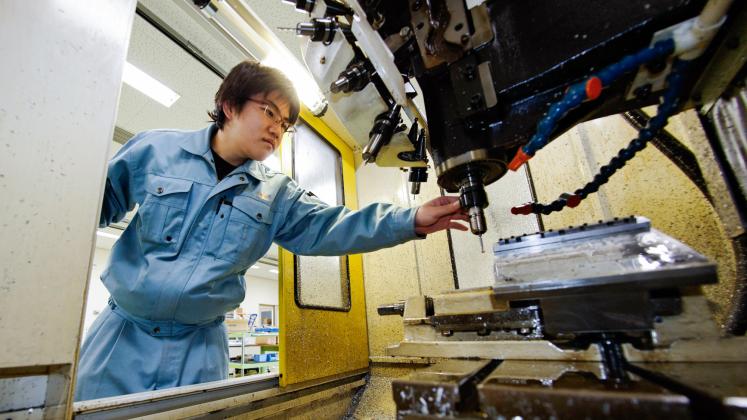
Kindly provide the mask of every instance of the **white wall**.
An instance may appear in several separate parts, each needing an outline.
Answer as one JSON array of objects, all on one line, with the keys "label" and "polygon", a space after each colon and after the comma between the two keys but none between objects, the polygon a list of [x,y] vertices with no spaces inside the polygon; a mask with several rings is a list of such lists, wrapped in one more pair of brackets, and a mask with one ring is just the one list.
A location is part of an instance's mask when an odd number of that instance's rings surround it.
[{"label": "white wall", "polygon": [[515,216],[510,213],[511,207],[532,201],[525,167],[516,172],[509,171],[504,177],[485,188],[488,197],[489,205],[485,210],[485,216],[488,229],[483,236],[484,252],[480,251],[479,238],[470,232],[452,230],[452,244],[457,273],[457,279],[460,289],[490,287],[495,283],[493,246],[502,238],[536,232],[539,228],[536,216]]},{"label": "white wall", "polygon": [[110,253],[109,249],[97,247],[94,253],[90,277],[90,281],[84,316],[84,326],[83,337],[85,337],[89,329],[96,317],[106,306],[108,301],[109,293],[100,279],[101,273],[106,269]]},{"label": "white wall", "polygon": [[258,314],[255,326],[259,326],[259,304],[276,306],[275,314],[276,318],[276,327],[278,324],[279,311],[277,310],[279,293],[278,288],[278,279],[269,279],[257,277],[249,277],[249,271],[245,277],[247,290],[245,299],[240,305],[244,310],[247,315],[254,313]]},{"label": "white wall", "polygon": [[[445,232],[430,234],[425,240],[418,240],[374,252],[363,254],[363,268],[369,344],[369,355],[374,356],[384,356],[386,347],[400,342],[403,336],[402,321],[400,317],[378,315],[377,310],[378,305],[395,303],[413,296],[442,293],[454,289],[454,279],[451,266],[447,236]],[[404,207],[416,206],[439,196],[440,192],[436,182],[436,176],[430,171],[428,182],[421,186],[421,194],[414,197],[409,194],[410,186],[407,173],[401,171],[397,168],[384,168],[371,164],[359,166],[356,175],[359,207],[375,202],[391,203]]]}]

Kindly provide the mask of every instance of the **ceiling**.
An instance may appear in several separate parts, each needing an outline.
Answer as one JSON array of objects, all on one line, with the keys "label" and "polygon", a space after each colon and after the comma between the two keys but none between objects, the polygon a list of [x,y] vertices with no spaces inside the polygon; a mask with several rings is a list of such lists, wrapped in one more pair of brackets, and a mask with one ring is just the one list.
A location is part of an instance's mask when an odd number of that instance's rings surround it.
[{"label": "ceiling", "polygon": [[[125,83],[122,87],[116,125],[119,129],[119,143],[123,141],[122,131],[131,135],[144,130],[159,128],[169,128],[190,130],[204,128],[208,122],[207,111],[213,108],[213,97],[221,82],[221,78],[140,16],[136,14],[133,26],[127,61],[144,71],[182,96],[168,109]],[[209,24],[191,4],[190,0],[139,0],[139,7],[148,11],[169,27],[211,61],[225,74],[237,63],[250,57],[224,37],[219,31]],[[286,46],[292,54],[302,61],[299,38],[292,31],[280,30],[279,27],[295,27],[296,23],[307,20],[306,15],[296,11],[293,5],[277,0],[245,0],[246,4],[254,11]]]}]

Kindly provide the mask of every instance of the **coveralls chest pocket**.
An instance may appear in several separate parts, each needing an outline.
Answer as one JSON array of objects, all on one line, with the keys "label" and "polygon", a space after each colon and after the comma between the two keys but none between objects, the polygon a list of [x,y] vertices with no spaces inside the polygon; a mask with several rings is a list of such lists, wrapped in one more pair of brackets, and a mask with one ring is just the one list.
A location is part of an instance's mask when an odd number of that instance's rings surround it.
[{"label": "coveralls chest pocket", "polygon": [[272,213],[269,205],[249,196],[236,195],[233,200],[224,235],[215,254],[217,258],[223,259],[234,263],[247,264],[257,259],[263,255],[271,240]]},{"label": "coveralls chest pocket", "polygon": [[192,181],[155,175],[150,175],[147,180],[146,187],[146,196],[138,211],[141,216],[140,234],[145,248],[150,249],[158,247],[176,248],[176,245],[179,241],[189,200],[189,194],[192,187]]}]

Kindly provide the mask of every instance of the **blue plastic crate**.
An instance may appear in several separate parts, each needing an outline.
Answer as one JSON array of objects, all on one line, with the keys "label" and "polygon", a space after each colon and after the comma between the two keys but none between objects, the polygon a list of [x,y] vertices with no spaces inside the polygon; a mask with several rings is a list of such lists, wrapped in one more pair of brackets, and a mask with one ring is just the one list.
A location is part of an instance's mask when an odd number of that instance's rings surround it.
[{"label": "blue plastic crate", "polygon": [[279,332],[279,328],[277,327],[264,327],[262,328],[256,328],[255,327],[254,332],[271,333],[275,333]]},{"label": "blue plastic crate", "polygon": [[256,354],[254,355],[253,356],[253,361],[256,362],[266,362],[270,361],[270,354]]}]

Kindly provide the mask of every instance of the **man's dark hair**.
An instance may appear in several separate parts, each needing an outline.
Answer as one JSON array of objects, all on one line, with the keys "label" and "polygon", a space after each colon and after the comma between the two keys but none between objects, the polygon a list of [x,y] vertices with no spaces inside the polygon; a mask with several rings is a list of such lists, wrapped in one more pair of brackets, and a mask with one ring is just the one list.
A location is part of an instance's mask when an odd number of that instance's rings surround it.
[{"label": "man's dark hair", "polygon": [[281,72],[275,68],[264,66],[257,62],[247,60],[240,63],[233,68],[223,81],[215,96],[215,109],[207,113],[221,130],[226,122],[226,116],[221,105],[226,104],[238,112],[242,111],[245,104],[252,97],[258,94],[268,94],[276,90],[289,104],[289,120],[292,125],[296,122],[300,109],[299,101],[291,81]]}]

